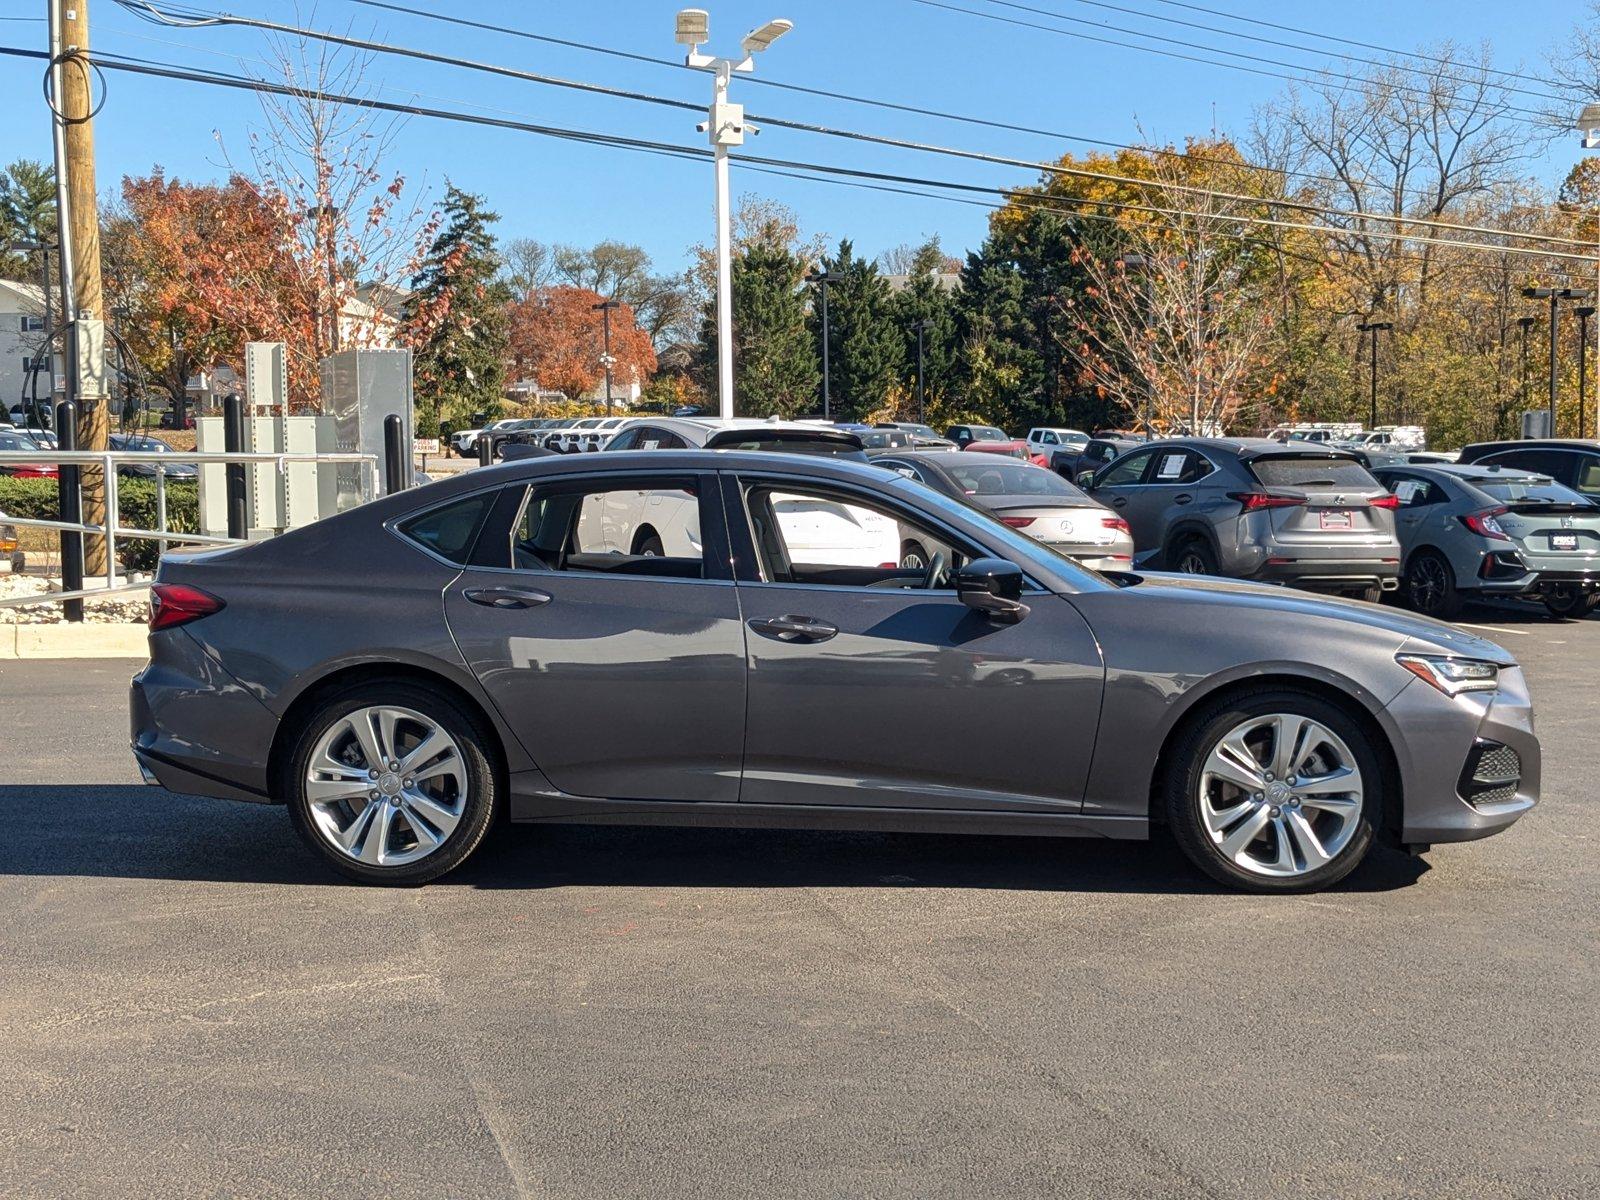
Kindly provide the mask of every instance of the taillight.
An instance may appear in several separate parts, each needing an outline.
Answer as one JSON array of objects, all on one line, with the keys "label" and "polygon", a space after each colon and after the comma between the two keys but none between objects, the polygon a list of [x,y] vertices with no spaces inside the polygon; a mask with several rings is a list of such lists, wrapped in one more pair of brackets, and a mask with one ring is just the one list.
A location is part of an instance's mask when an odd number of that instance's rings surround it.
[{"label": "taillight", "polygon": [[1025,528],[1033,523],[1036,518],[1029,516],[1002,516],[1000,519],[1004,524],[1017,529]]},{"label": "taillight", "polygon": [[1274,494],[1266,492],[1230,492],[1229,496],[1240,503],[1245,512],[1274,508],[1302,506],[1306,503],[1305,497]]},{"label": "taillight", "polygon": [[1496,518],[1508,511],[1505,507],[1497,507],[1463,515],[1459,518],[1470,530],[1479,535],[1494,540],[1510,540]]},{"label": "taillight", "polygon": [[1105,528],[1131,534],[1131,528],[1124,518],[1112,515],[1108,515],[1101,518],[1101,524]]},{"label": "taillight", "polygon": [[218,612],[225,607],[224,601],[198,588],[182,584],[168,584],[156,583],[151,588],[149,628],[151,632],[179,626]]},{"label": "taillight", "polygon": [[1370,499],[1369,503],[1371,507],[1393,510],[1397,510],[1400,505],[1399,498],[1396,494],[1387,494],[1382,496]]}]

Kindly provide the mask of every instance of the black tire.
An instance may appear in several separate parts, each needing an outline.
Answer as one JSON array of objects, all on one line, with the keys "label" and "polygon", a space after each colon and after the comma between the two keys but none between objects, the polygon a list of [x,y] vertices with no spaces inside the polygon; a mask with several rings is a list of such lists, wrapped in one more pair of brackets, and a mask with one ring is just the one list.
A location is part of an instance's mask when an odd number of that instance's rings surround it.
[{"label": "black tire", "polygon": [[917,541],[908,539],[902,545],[900,552],[900,568],[908,570],[925,570],[929,563],[929,555],[925,548]]},{"label": "black tire", "polygon": [[665,557],[664,545],[655,531],[647,527],[636,534],[633,556]]},{"label": "black tire", "polygon": [[[1341,880],[1360,863],[1372,844],[1382,813],[1383,777],[1379,757],[1366,730],[1343,709],[1319,697],[1291,689],[1264,689],[1225,697],[1203,708],[1186,726],[1173,745],[1164,767],[1163,801],[1167,825],[1175,842],[1189,860],[1213,879],[1237,889],[1261,893],[1297,893],[1318,891]],[[1341,850],[1321,867],[1290,877],[1273,877],[1254,873],[1233,863],[1213,842],[1201,814],[1200,784],[1204,763],[1218,741],[1245,720],[1274,713],[1294,714],[1315,720],[1343,740],[1357,760],[1363,783],[1363,806],[1354,831]]]},{"label": "black tire", "polygon": [[1456,586],[1453,568],[1443,555],[1431,548],[1416,551],[1407,563],[1401,582],[1401,590],[1406,606],[1419,613],[1441,620],[1451,620],[1460,612],[1461,599]]},{"label": "black tire", "polygon": [[[416,886],[439,877],[456,868],[478,848],[492,824],[503,791],[494,753],[495,738],[479,716],[464,709],[447,694],[405,680],[365,682],[331,694],[317,706],[299,728],[283,788],[293,827],[313,853],[338,872],[360,882],[392,886]],[[330,846],[315,826],[305,788],[310,757],[323,733],[349,713],[374,704],[407,708],[432,720],[454,739],[460,751],[468,780],[468,792],[458,824],[435,851],[412,864],[374,867],[348,858]]]},{"label": "black tire", "polygon": [[1204,538],[1192,536],[1177,543],[1168,553],[1167,558],[1171,570],[1180,573],[1200,575],[1218,575],[1218,566],[1215,553]]},{"label": "black tire", "polygon": [[1594,598],[1574,585],[1559,585],[1542,593],[1540,598],[1552,618],[1561,620],[1582,618],[1594,605]]}]

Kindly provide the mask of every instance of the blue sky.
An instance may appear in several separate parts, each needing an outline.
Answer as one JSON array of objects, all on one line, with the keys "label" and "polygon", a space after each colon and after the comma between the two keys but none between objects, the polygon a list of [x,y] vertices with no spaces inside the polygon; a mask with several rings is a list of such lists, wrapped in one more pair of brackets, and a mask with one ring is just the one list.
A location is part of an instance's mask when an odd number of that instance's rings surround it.
[{"label": "blue sky", "polygon": [[[758,60],[758,74],[775,80],[1116,141],[1180,140],[1188,133],[1243,131],[1255,107],[1287,86],[1278,79],[1025,29],[910,0],[702,0],[711,11],[712,52],[732,53],[745,30],[775,15],[792,18],[796,30]],[[709,237],[712,217],[710,166],[416,118],[408,121],[395,146],[395,166],[439,191],[445,178],[486,196],[502,217],[501,236],[584,243],[610,237],[643,244],[665,269],[683,264],[688,247]],[[1546,48],[1559,43],[1583,8],[1570,0],[1485,0],[1313,3],[1302,0],[1196,0],[1207,7],[1406,50],[1448,36],[1463,44],[1491,43],[1497,66],[1538,75]],[[218,136],[239,156],[261,110],[249,94],[114,73],[97,130],[101,187],[159,164],[177,178],[210,179],[224,173]],[[190,0],[196,6],[304,23],[531,70],[699,102],[709,96],[709,77],[665,67],[628,62],[330,0],[297,4],[283,0]],[[378,58],[367,76],[385,99],[488,111],[549,124],[702,146],[691,114],[392,58]],[[976,207],[749,173],[735,169],[734,190],[771,196],[795,208],[808,232],[851,237],[867,255],[937,232],[952,252],[980,242],[987,213]],[[638,0],[592,0],[588,3],[410,0],[411,5],[664,58],[677,57],[671,27],[678,4]],[[735,97],[757,112],[1036,160],[1087,148],[1078,143],[971,127],[739,82]],[[252,30],[157,30],[105,0],[93,0],[95,46],[132,55],[236,72],[235,56],[261,59],[265,36]],[[1028,181],[1032,174],[771,129],[751,143],[754,153],[998,185]],[[49,156],[49,133],[34,63],[8,58],[0,84],[8,131],[0,158]],[[1339,65],[1336,59],[1235,40],[1067,0],[1018,0],[1032,7],[1311,65]],[[1303,43],[1303,36],[1233,23],[1160,0],[1107,0],[1126,8]],[[2,20],[0,38],[8,45],[43,46],[43,23]],[[1569,138],[1529,169],[1546,179],[1559,179],[1578,152]],[[981,0],[947,0],[957,6],[1046,23],[1048,19]],[[0,15],[42,13],[45,0],[2,0]]]}]

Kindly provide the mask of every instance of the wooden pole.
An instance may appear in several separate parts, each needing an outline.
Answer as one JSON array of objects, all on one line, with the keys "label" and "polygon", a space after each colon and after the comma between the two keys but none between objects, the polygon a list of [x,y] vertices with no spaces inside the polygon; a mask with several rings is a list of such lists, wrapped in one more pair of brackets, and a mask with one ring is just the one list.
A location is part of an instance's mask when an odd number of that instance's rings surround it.
[{"label": "wooden pole", "polygon": [[[60,91],[56,102],[64,127],[64,165],[68,211],[66,215],[72,257],[73,314],[77,324],[77,362],[69,361],[66,370],[77,373],[78,447],[85,450],[105,450],[108,444],[109,418],[103,366],[85,371],[81,365],[91,356],[103,359],[103,337],[89,331],[103,328],[104,313],[92,114],[94,102],[94,75],[89,64],[89,0],[51,0],[58,8],[58,25],[67,57],[59,69]],[[106,489],[102,470],[85,467],[82,473],[82,520],[88,524],[106,524]],[[103,537],[91,536],[85,538],[85,572],[92,576],[105,574],[107,549]]]}]

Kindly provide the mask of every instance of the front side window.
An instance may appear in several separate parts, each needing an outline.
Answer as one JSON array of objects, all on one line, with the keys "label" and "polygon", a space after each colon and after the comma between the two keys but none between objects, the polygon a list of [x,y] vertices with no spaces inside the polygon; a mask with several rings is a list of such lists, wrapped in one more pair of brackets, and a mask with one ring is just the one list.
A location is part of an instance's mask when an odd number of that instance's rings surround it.
[{"label": "front side window", "polygon": [[588,572],[693,579],[705,579],[701,509],[698,484],[693,480],[619,481],[603,487],[555,486],[530,490],[512,529],[508,563],[514,570]]},{"label": "front side window", "polygon": [[1105,469],[1103,477],[1098,477],[1092,482],[1095,488],[1133,485],[1139,483],[1154,452],[1146,451],[1128,455],[1113,463]]}]

